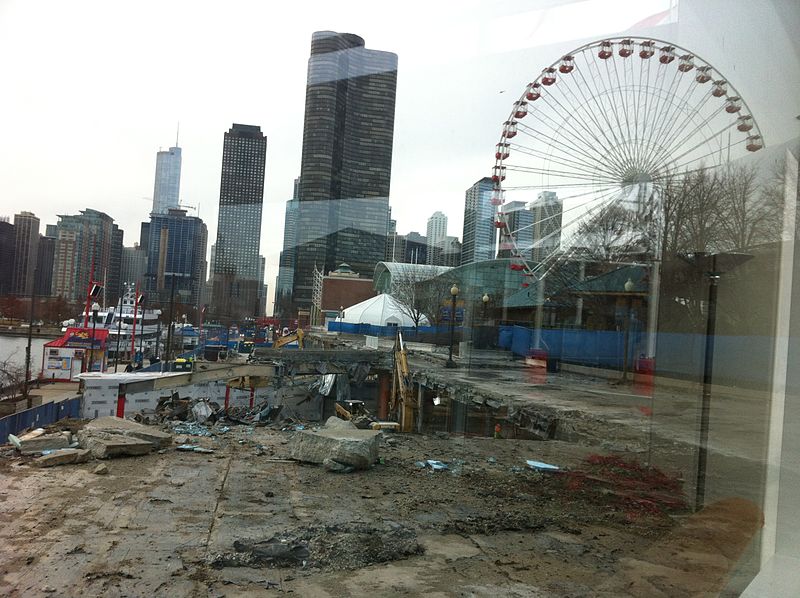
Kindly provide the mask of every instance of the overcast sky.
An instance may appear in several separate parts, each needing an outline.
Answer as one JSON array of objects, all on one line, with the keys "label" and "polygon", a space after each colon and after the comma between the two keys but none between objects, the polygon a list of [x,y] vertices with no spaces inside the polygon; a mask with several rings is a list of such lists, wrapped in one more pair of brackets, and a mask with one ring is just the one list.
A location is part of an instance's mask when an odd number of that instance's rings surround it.
[{"label": "overcast sky", "polygon": [[[362,35],[368,47],[398,53],[399,61],[391,203],[399,232],[424,231],[427,217],[437,209],[449,215],[448,234],[461,237],[464,190],[491,170],[494,145],[512,103],[535,74],[579,42],[628,30],[631,26],[678,3],[673,0],[493,1],[462,0],[455,2],[408,1],[400,3],[307,1],[303,2],[226,1],[209,8],[198,2],[140,0],[136,2],[0,0],[0,76],[0,216],[30,209],[46,224],[56,223],[56,215],[91,207],[110,214],[124,230],[127,247],[138,240],[139,222],[148,218],[152,198],[156,150],[173,145],[178,121],[183,158],[181,197],[185,204],[197,207],[209,230],[209,244],[215,240],[223,133],[235,122],[259,125],[268,137],[262,249],[268,264],[267,280],[272,295],[281,244],[285,201],[291,197],[293,180],[299,175],[307,63],[312,31],[326,29]],[[681,36],[705,47],[697,52],[712,63],[736,51],[724,34],[685,30],[683,23],[708,19],[705,6],[734,29],[736,11],[720,10],[734,3],[763,14],[764,22],[752,26],[742,44],[778,45],[788,68],[798,69],[795,22],[786,23],[786,10],[797,12],[794,0],[761,0],[730,2],[692,0],[680,5]],[[798,87],[795,73],[778,85],[777,93],[793,93]],[[743,85],[758,79],[739,63]],[[764,27],[778,28],[774,39],[763,40]],[[768,100],[747,97],[754,112]],[[654,30],[679,35],[675,23]],[[772,74],[761,58],[758,77]],[[781,136],[786,124],[774,126]]]}]

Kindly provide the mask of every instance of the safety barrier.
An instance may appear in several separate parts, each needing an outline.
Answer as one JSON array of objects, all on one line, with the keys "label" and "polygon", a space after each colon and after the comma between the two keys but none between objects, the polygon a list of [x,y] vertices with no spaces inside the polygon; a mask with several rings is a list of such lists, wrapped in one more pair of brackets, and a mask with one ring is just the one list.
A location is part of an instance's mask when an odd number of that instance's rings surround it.
[{"label": "safety barrier", "polygon": [[81,396],[62,401],[46,403],[39,406],[14,413],[0,419],[0,443],[6,443],[9,434],[16,434],[28,428],[43,427],[65,418],[80,418]]}]

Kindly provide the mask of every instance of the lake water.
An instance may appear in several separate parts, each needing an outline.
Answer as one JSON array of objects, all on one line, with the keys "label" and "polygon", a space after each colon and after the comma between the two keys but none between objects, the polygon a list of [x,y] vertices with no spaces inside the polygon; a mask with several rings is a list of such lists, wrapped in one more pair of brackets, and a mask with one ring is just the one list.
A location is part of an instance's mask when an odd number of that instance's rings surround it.
[{"label": "lake water", "polygon": [[[13,364],[24,368],[27,342],[27,337],[0,335],[0,362],[10,359]],[[31,369],[33,377],[38,376],[41,372],[43,349],[45,343],[55,339],[32,338],[31,347]]]}]

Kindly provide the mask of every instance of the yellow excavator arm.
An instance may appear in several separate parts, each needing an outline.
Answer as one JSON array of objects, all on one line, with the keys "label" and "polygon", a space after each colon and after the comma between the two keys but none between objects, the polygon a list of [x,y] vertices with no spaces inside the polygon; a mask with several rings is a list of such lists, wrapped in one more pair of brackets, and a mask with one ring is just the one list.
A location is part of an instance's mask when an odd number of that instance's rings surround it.
[{"label": "yellow excavator arm", "polygon": [[304,336],[303,330],[299,328],[291,334],[278,338],[273,344],[273,348],[277,349],[282,347],[295,341],[297,341],[299,350],[304,348],[303,338]]}]

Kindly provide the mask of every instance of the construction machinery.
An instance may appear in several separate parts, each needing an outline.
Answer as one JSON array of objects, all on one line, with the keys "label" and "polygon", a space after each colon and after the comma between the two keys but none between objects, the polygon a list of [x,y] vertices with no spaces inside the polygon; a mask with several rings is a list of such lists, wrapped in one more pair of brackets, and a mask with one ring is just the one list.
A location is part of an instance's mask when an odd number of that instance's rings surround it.
[{"label": "construction machinery", "polygon": [[303,339],[304,335],[303,330],[299,328],[292,333],[288,335],[280,337],[273,342],[272,348],[277,349],[289,344],[295,341],[298,343],[298,348],[302,350],[304,348]]},{"label": "construction machinery", "polygon": [[389,407],[391,413],[397,411],[401,432],[411,432],[413,428],[414,416],[414,411],[416,404],[408,364],[406,347],[401,332],[397,332],[393,353],[393,361],[394,361],[391,399]]}]

